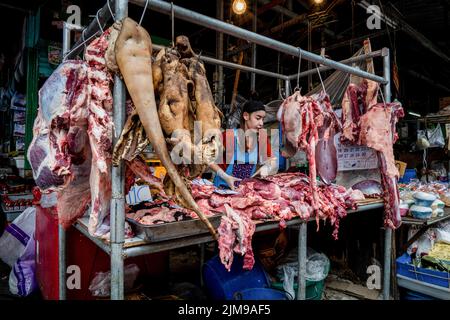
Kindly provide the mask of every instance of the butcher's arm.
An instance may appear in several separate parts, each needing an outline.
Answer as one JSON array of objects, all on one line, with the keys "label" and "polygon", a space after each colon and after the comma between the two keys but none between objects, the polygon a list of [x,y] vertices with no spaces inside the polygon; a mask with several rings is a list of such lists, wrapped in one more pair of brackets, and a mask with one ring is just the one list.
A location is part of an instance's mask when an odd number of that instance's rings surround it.
[{"label": "butcher's arm", "polygon": [[209,166],[214,172],[226,182],[230,189],[234,190],[235,189],[234,182],[237,181],[241,181],[241,179],[233,177],[234,176],[229,175],[218,165],[214,163],[211,163]]}]

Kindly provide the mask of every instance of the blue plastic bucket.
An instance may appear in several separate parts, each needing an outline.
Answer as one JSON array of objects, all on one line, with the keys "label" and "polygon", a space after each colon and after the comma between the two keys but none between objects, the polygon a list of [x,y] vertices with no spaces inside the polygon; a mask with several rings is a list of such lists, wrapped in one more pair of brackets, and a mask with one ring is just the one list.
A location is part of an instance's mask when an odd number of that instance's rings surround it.
[{"label": "blue plastic bucket", "polygon": [[270,287],[270,282],[260,262],[256,261],[252,270],[243,270],[243,257],[234,254],[234,259],[230,271],[227,271],[221,262],[219,256],[215,256],[204,264],[203,269],[203,280],[210,298],[214,300],[230,300],[234,299],[234,294],[249,288],[266,288]]},{"label": "blue plastic bucket", "polygon": [[234,300],[288,300],[289,295],[287,292],[269,288],[252,288],[239,291],[234,294]]}]

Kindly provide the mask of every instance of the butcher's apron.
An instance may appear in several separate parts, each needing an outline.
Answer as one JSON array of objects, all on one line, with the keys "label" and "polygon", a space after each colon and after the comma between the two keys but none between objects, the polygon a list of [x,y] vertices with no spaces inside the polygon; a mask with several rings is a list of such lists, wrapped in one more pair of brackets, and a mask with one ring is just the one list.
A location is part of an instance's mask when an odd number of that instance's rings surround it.
[{"label": "butcher's apron", "polygon": [[[256,168],[258,159],[258,143],[255,143],[255,147],[249,152],[242,150],[238,145],[237,132],[234,128],[234,148],[233,157],[230,163],[227,167],[225,171],[227,174],[232,176],[236,178],[244,179],[249,178],[256,172]],[[213,182],[216,187],[221,188],[229,188],[228,184],[219,176],[216,174]],[[240,181],[235,181],[235,188],[239,185]]]}]

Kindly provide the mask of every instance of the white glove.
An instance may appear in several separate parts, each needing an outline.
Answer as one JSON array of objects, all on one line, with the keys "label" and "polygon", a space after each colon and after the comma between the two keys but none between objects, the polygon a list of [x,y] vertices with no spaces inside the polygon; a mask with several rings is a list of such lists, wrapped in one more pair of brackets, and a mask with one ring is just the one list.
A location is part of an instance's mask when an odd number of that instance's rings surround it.
[{"label": "white glove", "polygon": [[220,169],[219,169],[216,174],[224,180],[232,191],[233,190],[235,189],[234,183],[237,181],[241,181],[243,179],[237,178],[236,178],[224,172],[224,170]]},{"label": "white glove", "polygon": [[254,177],[258,175],[258,174],[263,178],[267,177],[267,176],[276,174],[278,171],[278,160],[276,157],[272,157],[267,160],[266,161],[255,173],[252,177]]}]

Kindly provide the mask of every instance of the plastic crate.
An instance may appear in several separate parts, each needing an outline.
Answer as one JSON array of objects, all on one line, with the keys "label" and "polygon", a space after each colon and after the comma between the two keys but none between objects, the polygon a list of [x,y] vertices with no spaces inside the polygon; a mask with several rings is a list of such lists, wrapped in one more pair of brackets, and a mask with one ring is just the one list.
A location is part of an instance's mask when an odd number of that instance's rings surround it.
[{"label": "plastic crate", "polygon": [[438,286],[448,288],[450,288],[450,273],[433,270],[424,268],[420,268],[413,265],[411,259],[412,258],[406,253],[400,257],[396,259],[397,269],[397,273],[406,277]]},{"label": "plastic crate", "polygon": [[428,295],[422,294],[418,292],[410,290],[405,290],[405,291],[401,296],[402,300],[439,300],[435,298]]},{"label": "plastic crate", "polygon": [[256,261],[252,270],[245,270],[242,268],[243,264],[243,259],[241,256],[235,255],[230,271],[227,271],[221,262],[219,256],[216,256],[206,262],[203,267],[203,280],[210,297],[214,300],[233,300],[236,292],[242,291],[246,289],[257,288],[270,288],[270,281],[260,262]]}]

